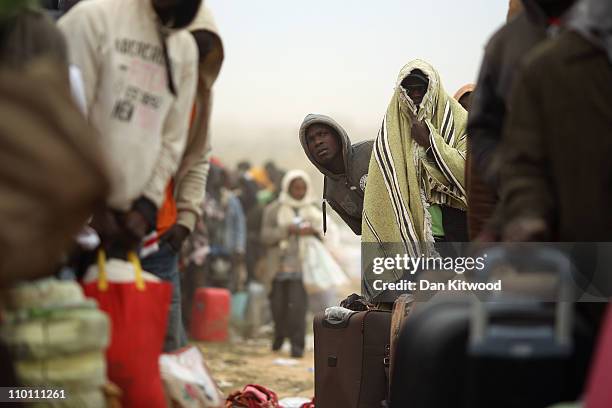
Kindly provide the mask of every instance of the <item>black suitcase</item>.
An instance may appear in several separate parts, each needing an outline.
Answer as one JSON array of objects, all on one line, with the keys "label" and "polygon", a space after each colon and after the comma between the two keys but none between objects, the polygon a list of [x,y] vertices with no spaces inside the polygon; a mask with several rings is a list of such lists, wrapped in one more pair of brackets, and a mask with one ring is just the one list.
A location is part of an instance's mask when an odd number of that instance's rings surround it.
[{"label": "black suitcase", "polygon": [[[578,400],[585,376],[592,345],[593,335],[579,318],[572,321],[572,303],[534,302],[509,301],[483,302],[468,298],[456,297],[452,299],[433,301],[419,307],[403,329],[395,356],[390,398],[392,408],[501,407],[545,407],[559,401]],[[554,266],[562,266],[558,272],[563,282],[568,275],[559,252],[544,250],[541,255]],[[494,263],[508,261],[506,249],[488,251],[487,269],[483,272],[485,278]]]},{"label": "black suitcase", "polygon": [[465,375],[467,363],[466,351],[469,331],[470,301],[466,298],[453,298],[442,300],[434,300],[420,305],[406,322],[400,335],[394,355],[393,372],[391,376],[390,408],[449,408],[462,407],[465,396]]},{"label": "black suitcase", "polygon": [[391,311],[369,310],[370,311],[354,312],[344,319],[335,323],[326,320],[324,313],[316,314],[314,321],[315,359],[315,403],[317,408],[378,408],[386,400],[388,387],[387,377],[389,364]]},{"label": "black suitcase", "polygon": [[[503,407],[545,408],[558,402],[578,399],[584,378],[588,357],[585,352],[589,336],[581,322],[575,322],[571,279],[572,273],[570,260],[559,251],[542,247],[534,248],[527,245],[519,245],[509,248],[496,248],[487,252],[487,265],[480,278],[487,280],[492,269],[499,265],[512,265],[519,274],[528,271],[539,271],[531,276],[540,281],[547,273],[556,278],[549,290],[511,293],[504,291],[492,294],[488,299],[474,303],[471,315],[469,354],[469,369],[466,402],[469,407]],[[583,371],[582,379],[576,376],[576,370]]]}]

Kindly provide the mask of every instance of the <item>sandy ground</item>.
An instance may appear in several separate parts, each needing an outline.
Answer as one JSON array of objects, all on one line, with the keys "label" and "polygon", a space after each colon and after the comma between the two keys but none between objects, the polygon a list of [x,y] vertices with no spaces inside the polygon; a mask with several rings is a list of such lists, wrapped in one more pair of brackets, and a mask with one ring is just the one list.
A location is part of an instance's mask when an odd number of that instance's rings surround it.
[{"label": "sandy ground", "polygon": [[[257,384],[262,385],[277,393],[279,399],[290,397],[299,397],[312,398],[314,394],[314,355],[311,344],[307,346],[307,350],[302,359],[290,359],[287,344],[284,349],[278,352],[271,352],[271,341],[267,336],[256,339],[243,340],[239,339],[224,343],[199,343],[198,345],[202,351],[208,366],[218,385],[226,396],[232,392],[241,389],[248,384]],[[312,343],[312,336],[308,336],[307,343]]]},{"label": "sandy ground", "polygon": [[[293,359],[289,358],[289,345],[287,340],[281,351],[276,353],[271,351],[272,328],[270,324],[261,328],[253,339],[245,339],[235,334],[230,335],[230,341],[223,343],[198,343],[208,366],[218,385],[226,396],[235,390],[241,390],[246,384],[257,384],[262,385],[277,393],[279,399],[291,397],[302,397],[310,399],[314,396],[314,339],[312,333],[312,313],[323,310],[325,306],[319,301],[311,297],[309,301],[312,308],[307,320],[306,350],[303,359]],[[328,305],[335,305],[349,294],[360,290],[360,252],[359,239],[346,227],[342,226],[333,233],[333,226],[328,233],[328,238],[336,236],[334,255],[345,272],[350,282],[345,286],[335,289],[335,294],[324,302]]]}]

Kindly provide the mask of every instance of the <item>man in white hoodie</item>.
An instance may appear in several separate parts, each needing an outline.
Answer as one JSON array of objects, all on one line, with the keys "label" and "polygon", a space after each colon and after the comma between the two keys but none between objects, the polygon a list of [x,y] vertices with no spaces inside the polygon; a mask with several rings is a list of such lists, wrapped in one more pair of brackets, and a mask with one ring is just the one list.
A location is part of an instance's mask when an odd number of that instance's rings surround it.
[{"label": "man in white hoodie", "polygon": [[178,255],[184,241],[194,228],[201,211],[209,168],[208,153],[209,149],[208,128],[212,99],[211,88],[219,73],[224,55],[223,46],[210,10],[203,5],[195,19],[188,28],[197,42],[199,58],[199,75],[191,125],[185,150],[177,172],[172,178],[166,189],[166,198],[158,214],[157,221],[157,232],[160,237],[159,250],[143,259],[142,264],[144,269],[172,283],[174,287],[165,346],[165,351],[172,351],[187,345],[182,323],[180,278],[178,268]]},{"label": "man in white hoodie", "polygon": [[111,173],[111,192],[108,202],[108,209],[94,217],[94,226],[98,227],[106,247],[121,253],[138,246],[144,235],[156,226],[157,211],[164,199],[164,193],[170,177],[176,173],[186,143],[190,115],[197,83],[197,47],[189,32],[179,30],[189,25],[198,11],[201,0],[87,0],[79,3],[60,19],[58,24],[67,39],[71,63],[80,69],[83,76],[89,120],[100,133],[102,145]]}]

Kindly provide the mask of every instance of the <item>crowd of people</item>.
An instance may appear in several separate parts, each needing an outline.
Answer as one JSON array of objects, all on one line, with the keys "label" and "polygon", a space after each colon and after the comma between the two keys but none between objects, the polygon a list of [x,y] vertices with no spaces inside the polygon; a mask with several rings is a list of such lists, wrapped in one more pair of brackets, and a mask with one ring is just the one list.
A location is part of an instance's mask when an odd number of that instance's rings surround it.
[{"label": "crowd of people", "polygon": [[[33,1],[4,1],[0,7],[0,108],[1,112],[0,216],[5,226],[0,233],[0,288],[70,269],[72,279],[79,279],[101,251],[110,258],[127,259],[136,251],[144,270],[173,285],[164,351],[175,351],[189,344],[186,333],[195,290],[200,287],[224,287],[234,294],[251,281],[261,282],[268,290],[274,327],[273,350],[279,350],[288,338],[293,358],[304,354],[308,297],[304,268],[310,241],[323,241],[328,226],[327,203],[364,244],[399,243],[410,256],[443,252],[438,243],[510,241],[611,241],[609,138],[612,127],[612,2],[605,0],[511,0],[506,24],[488,41],[477,83],[464,86],[452,96],[444,89],[444,79],[431,63],[416,58],[401,68],[377,138],[353,144],[346,130],[329,115],[307,114],[297,135],[307,158],[324,178],[322,208],[312,189],[310,177],[301,169],[281,170],[271,161],[258,168],[245,160],[233,168],[215,156],[208,133],[214,84],[224,62],[224,46],[210,9],[199,0],[119,0],[45,1],[42,8]],[[375,304],[380,293],[363,280],[364,298]],[[8,375],[11,358],[4,357],[2,375]],[[2,377],[2,386],[16,382]]]}]

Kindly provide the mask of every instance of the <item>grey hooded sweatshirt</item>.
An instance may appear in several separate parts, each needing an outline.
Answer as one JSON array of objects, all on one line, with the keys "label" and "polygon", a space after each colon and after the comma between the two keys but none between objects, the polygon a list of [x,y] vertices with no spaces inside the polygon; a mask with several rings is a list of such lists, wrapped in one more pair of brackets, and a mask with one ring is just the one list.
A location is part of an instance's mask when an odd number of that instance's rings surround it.
[{"label": "grey hooded sweatshirt", "polygon": [[[364,195],[370,158],[373,147],[373,140],[370,140],[352,144],[346,131],[333,119],[325,115],[309,114],[304,120],[299,131],[300,142],[308,158],[324,176],[324,186],[323,197],[324,201],[323,210],[325,223],[325,202],[329,203],[356,235],[361,235],[361,227]],[[306,130],[313,124],[326,124],[336,131],[339,136],[345,171],[342,175],[333,173],[318,163],[315,158],[311,155],[306,142]]]}]

